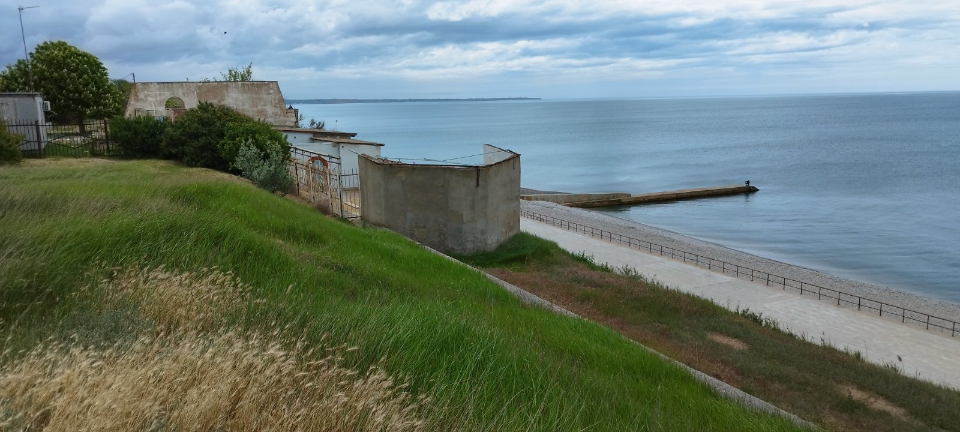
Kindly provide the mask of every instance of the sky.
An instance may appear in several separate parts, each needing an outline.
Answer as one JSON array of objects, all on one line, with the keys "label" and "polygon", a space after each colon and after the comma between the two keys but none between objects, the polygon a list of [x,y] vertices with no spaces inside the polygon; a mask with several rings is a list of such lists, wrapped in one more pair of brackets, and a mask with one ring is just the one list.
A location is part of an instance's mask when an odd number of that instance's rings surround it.
[{"label": "sky", "polygon": [[254,79],[278,81],[286,98],[432,98],[511,97],[576,98],[669,97],[960,90],[960,0],[595,0],[472,0],[430,1],[408,0],[30,0],[0,0],[0,66],[9,64],[24,56],[17,5],[40,7],[22,11],[27,50],[46,40],[64,40],[101,58],[113,78],[136,76],[137,81],[178,81],[216,78],[229,68],[253,63]]}]

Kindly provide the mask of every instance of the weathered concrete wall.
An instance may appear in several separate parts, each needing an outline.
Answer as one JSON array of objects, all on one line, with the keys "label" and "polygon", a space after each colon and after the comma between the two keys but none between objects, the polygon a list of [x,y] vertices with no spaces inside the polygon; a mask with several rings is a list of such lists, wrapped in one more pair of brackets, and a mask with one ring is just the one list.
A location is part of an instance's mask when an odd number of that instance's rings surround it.
[{"label": "weathered concrete wall", "polygon": [[132,87],[124,116],[130,117],[137,115],[172,116],[174,111],[165,109],[167,100],[176,97],[182,100],[186,109],[195,108],[201,102],[209,102],[230,107],[248,116],[279,126],[297,126],[296,110],[288,110],[277,82],[273,81],[250,81],[248,82],[158,82],[136,83]]},{"label": "weathered concrete wall", "polygon": [[519,232],[519,220],[520,158],[518,154],[504,150],[504,157],[494,157],[500,161],[489,165],[475,166],[421,165],[395,163],[367,156],[359,157],[362,220],[396,231],[430,247],[449,253],[471,253],[491,250]]}]

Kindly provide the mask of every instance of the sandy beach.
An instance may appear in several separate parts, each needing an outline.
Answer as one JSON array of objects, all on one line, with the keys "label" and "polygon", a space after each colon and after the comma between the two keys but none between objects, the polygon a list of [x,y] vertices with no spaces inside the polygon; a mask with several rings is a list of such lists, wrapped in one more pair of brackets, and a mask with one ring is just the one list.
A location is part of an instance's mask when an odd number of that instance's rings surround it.
[{"label": "sandy beach", "polygon": [[553,217],[653,243],[722,261],[840,291],[954,321],[960,321],[960,305],[926,297],[881,286],[845,278],[731,249],[717,244],[699,240],[685,235],[592,211],[562,206],[554,203],[535,201],[521,201],[521,209],[547,216]]}]

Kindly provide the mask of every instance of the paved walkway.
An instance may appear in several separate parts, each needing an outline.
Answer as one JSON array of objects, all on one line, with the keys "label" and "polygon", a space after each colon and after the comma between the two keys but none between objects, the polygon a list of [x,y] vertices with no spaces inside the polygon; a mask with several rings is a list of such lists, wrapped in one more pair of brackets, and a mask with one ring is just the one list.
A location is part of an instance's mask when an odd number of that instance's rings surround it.
[{"label": "paved walkway", "polygon": [[645,276],[676,289],[710,299],[732,310],[747,308],[777,321],[781,327],[818,343],[822,340],[836,348],[860,352],[867,360],[879,364],[893,363],[899,366],[904,374],[960,389],[960,339],[881,318],[877,315],[835,305],[808,297],[725,275],[680,262],[625,247],[521,217],[521,230],[556,242],[564,249],[574,253],[582,252],[593,257],[597,262],[620,268],[626,265],[635,269]]}]

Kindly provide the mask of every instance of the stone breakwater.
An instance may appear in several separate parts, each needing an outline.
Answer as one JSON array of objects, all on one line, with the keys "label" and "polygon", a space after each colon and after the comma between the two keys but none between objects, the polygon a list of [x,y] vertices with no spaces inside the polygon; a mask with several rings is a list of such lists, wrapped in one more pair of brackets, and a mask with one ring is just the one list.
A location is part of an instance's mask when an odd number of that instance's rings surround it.
[{"label": "stone breakwater", "polygon": [[[674,232],[658,228],[596,212],[540,201],[521,201],[521,210],[533,212],[657,244],[745,267],[832,289],[954,321],[960,321],[960,305],[926,297],[877,285],[827,274],[822,272],[769,259],[690,237]],[[637,269],[642,273],[644,269]]]}]

